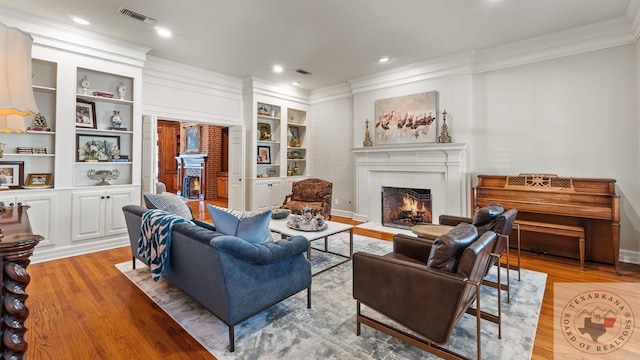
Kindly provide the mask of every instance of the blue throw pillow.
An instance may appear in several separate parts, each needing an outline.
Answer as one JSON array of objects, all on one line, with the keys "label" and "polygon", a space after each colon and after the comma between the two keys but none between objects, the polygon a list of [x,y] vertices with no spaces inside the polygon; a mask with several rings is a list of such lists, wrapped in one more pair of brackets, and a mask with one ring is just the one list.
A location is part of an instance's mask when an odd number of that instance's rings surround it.
[{"label": "blue throw pillow", "polygon": [[226,235],[232,235],[252,243],[264,243],[273,241],[269,228],[271,214],[270,210],[263,212],[249,212],[230,209],[220,207],[208,204],[207,207],[213,222],[216,230]]}]

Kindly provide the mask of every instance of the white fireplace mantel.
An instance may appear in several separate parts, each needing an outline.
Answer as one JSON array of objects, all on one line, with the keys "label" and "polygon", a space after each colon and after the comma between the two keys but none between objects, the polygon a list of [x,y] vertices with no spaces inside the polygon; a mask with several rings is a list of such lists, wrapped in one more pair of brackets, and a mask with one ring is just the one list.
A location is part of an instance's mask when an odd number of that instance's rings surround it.
[{"label": "white fireplace mantel", "polygon": [[468,216],[468,195],[467,144],[455,143],[435,144],[422,144],[394,145],[351,149],[356,157],[356,173],[355,220],[381,223],[381,190],[382,186],[430,189],[432,196],[432,209],[434,222],[437,222],[439,215],[444,214]]}]

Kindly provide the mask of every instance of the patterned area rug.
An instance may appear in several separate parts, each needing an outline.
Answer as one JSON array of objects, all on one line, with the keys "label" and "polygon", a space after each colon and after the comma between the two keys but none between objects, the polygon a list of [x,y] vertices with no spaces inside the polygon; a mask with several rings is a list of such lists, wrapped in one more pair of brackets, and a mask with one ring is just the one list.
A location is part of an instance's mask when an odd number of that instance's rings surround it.
[{"label": "patterned area rug", "polygon": [[[348,262],[314,277],[312,285],[312,309],[306,309],[306,290],[258,314],[236,326],[236,352],[227,352],[228,338],[227,326],[183,292],[164,279],[156,283],[152,279],[148,268],[139,262],[133,271],[131,261],[115,265],[121,271],[198,341],[220,360],[231,359],[438,359],[432,355],[364,325],[360,337],[355,334],[355,321],[356,303],[352,296],[352,263]],[[517,281],[517,273],[512,271],[511,304],[503,303],[503,320],[502,339],[497,339],[497,325],[482,320],[482,359],[530,359],[546,280],[546,274],[522,269],[522,281]],[[475,359],[475,316],[465,315],[456,326],[446,347]],[[391,252],[392,243],[354,234],[354,250],[380,254]],[[316,272],[342,259],[333,255],[312,250],[312,272]],[[497,314],[497,297],[495,289],[482,286],[481,308]],[[348,253],[348,233],[340,233],[329,238],[329,250],[341,253]],[[388,323],[390,321],[363,306],[363,312]],[[313,242],[313,247],[323,247],[322,240]]]}]

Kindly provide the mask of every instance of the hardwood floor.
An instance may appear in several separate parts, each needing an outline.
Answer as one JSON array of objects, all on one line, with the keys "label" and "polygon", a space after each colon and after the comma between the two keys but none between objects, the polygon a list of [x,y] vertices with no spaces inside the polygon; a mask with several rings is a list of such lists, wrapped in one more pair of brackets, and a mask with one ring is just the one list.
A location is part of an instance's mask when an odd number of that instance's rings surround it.
[{"label": "hardwood floor", "polygon": [[[118,263],[132,260],[129,246],[116,249],[58,260],[30,265],[28,269],[31,276],[31,283],[27,289],[29,297],[26,303],[30,310],[30,315],[26,323],[28,330],[26,336],[29,346],[27,356],[33,359],[216,359],[189,335],[113,266]],[[640,282],[640,266],[628,264],[622,265],[622,276],[616,276],[611,266],[588,263],[585,273],[580,271],[578,261],[523,252],[522,267],[548,273],[548,278],[534,346],[533,359],[553,359],[553,284],[559,282]],[[211,221],[203,202],[193,201],[188,203],[199,220]],[[357,229],[355,233],[387,240],[391,240],[391,235]],[[334,221],[357,224],[354,220],[333,216]],[[217,205],[226,206],[225,201],[218,201]]]}]

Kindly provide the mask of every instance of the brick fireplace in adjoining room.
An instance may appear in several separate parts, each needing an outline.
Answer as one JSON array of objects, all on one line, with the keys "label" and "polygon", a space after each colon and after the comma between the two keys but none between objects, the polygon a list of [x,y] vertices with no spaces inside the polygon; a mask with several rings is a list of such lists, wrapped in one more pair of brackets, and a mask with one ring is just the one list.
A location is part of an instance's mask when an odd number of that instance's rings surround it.
[{"label": "brick fireplace in adjoining room", "polygon": [[376,223],[382,228],[382,208],[380,199],[382,187],[391,187],[411,189],[428,189],[431,197],[431,219],[435,224],[440,214],[445,214],[463,216],[469,216],[470,192],[467,165],[467,144],[443,144],[432,143],[419,145],[414,144],[381,146],[375,147],[353,149],[356,159],[356,191],[354,220]]}]

